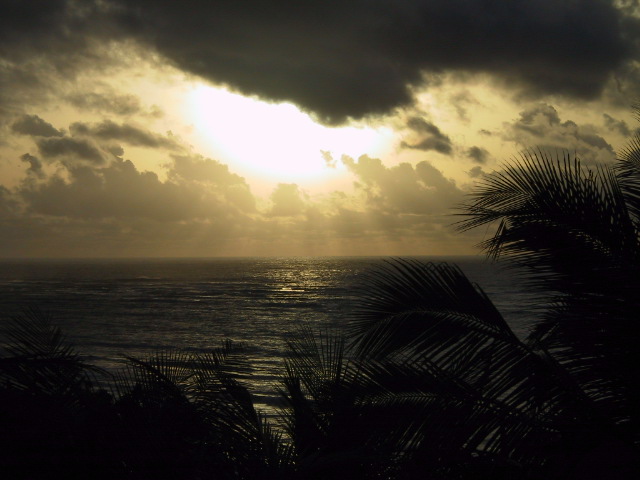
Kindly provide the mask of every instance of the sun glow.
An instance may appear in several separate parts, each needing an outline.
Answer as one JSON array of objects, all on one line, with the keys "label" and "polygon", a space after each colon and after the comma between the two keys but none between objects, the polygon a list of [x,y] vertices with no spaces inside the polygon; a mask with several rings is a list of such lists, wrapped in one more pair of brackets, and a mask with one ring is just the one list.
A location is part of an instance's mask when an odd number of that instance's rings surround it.
[{"label": "sun glow", "polygon": [[314,122],[311,117],[289,103],[272,104],[246,97],[221,89],[200,85],[191,94],[189,100],[189,112],[198,134],[204,138],[211,149],[225,161],[242,170],[268,178],[289,181],[331,178],[339,170],[343,168],[339,160],[342,155],[356,157],[364,154],[375,155],[387,147],[392,133],[386,130],[352,126],[331,128]]}]

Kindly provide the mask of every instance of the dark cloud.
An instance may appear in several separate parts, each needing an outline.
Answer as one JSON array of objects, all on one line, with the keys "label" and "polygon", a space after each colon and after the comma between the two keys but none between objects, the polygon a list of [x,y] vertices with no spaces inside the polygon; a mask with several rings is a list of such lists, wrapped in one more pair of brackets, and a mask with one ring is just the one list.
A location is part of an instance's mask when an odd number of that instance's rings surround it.
[{"label": "dark cloud", "polygon": [[52,125],[36,115],[29,115],[25,114],[12,123],[11,130],[16,133],[26,135],[46,137],[59,137],[64,136],[62,132],[58,130]]},{"label": "dark cloud", "polygon": [[145,32],[144,38],[151,39],[160,51],[181,67],[216,81],[223,81],[243,91],[271,98],[291,100],[316,112],[329,121],[340,121],[346,117],[386,111],[411,99],[407,86],[421,82],[421,72],[451,70],[484,71],[526,82],[535,90],[588,97],[598,94],[609,75],[631,52],[621,29],[620,13],[611,2],[600,0],[579,0],[572,2],[549,0],[480,1],[458,0],[318,2],[268,2],[261,0],[249,2],[220,1],[205,12],[201,10],[208,2],[197,2],[187,9],[178,3],[148,1],[135,2],[136,30]]},{"label": "dark cloud", "polygon": [[58,56],[57,67],[68,68],[82,56],[92,56],[88,52],[94,38],[107,38],[117,34],[118,29],[113,21],[115,4],[109,1],[93,0],[78,2],[74,0],[48,0],[44,2],[33,0],[18,1],[12,0],[1,0],[0,7],[2,14],[0,18],[0,54],[9,59],[18,59],[26,53],[40,56],[53,53]]},{"label": "dark cloud", "polygon": [[124,116],[132,115],[142,113],[142,109],[139,98],[133,95],[125,95],[113,93],[103,93],[89,92],[87,93],[77,93],[71,94],[66,97],[69,102],[76,107],[82,110],[96,111]]},{"label": "dark cloud", "polygon": [[49,102],[59,106],[63,100],[71,101],[67,98],[70,89],[78,91],[80,77],[85,73],[95,73],[90,85],[94,88],[103,76],[118,72],[119,67],[134,62],[132,50],[117,44],[120,39],[130,46],[134,45],[113,21],[114,9],[110,1],[92,0],[80,2],[73,0],[49,0],[42,2],[35,0],[16,1],[12,0],[0,0],[0,116],[27,112],[34,107],[41,107],[43,103]]},{"label": "dark cloud", "polygon": [[443,134],[437,126],[430,122],[418,117],[412,117],[407,121],[407,126],[417,133],[421,137],[415,142],[402,142],[402,146],[406,148],[415,149],[426,151],[433,150],[443,154],[450,155],[452,152],[452,144],[450,139],[447,135]]},{"label": "dark cloud", "polygon": [[597,149],[604,150],[608,151],[612,153],[614,152],[613,148],[604,138],[597,134],[591,133],[580,133],[576,131],[576,138],[588,145]]},{"label": "dark cloud", "polygon": [[475,105],[479,105],[478,100],[469,92],[464,90],[453,95],[449,98],[449,102],[455,109],[459,118],[462,120],[468,120],[467,113],[469,107]]},{"label": "dark cloud", "polygon": [[113,162],[106,168],[97,170],[87,167],[78,167],[70,170],[70,181],[66,181],[59,177],[53,177],[43,184],[26,189],[21,194],[27,199],[31,210],[36,213],[56,216],[98,219],[109,217],[123,218],[139,217],[165,221],[174,221],[194,217],[197,197],[194,192],[161,183],[156,175],[150,172],[138,172],[130,161]]},{"label": "dark cloud", "polygon": [[42,65],[41,61],[30,62],[26,61],[22,63],[5,59],[0,55],[0,120],[8,121],[17,115],[26,112],[48,100],[50,93],[55,87],[59,73],[51,69],[49,65]]},{"label": "dark cloud", "polygon": [[471,146],[466,152],[466,156],[472,159],[475,163],[484,164],[486,163],[490,155],[486,149],[476,146]]},{"label": "dark cloud", "polygon": [[631,136],[631,131],[625,121],[617,120],[611,116],[605,113],[603,117],[605,125],[608,130],[617,132],[626,137]]},{"label": "dark cloud", "polygon": [[339,123],[348,118],[387,112],[412,100],[412,88],[424,82],[425,75],[450,71],[487,73],[525,88],[529,94],[560,94],[589,99],[599,95],[612,73],[619,72],[637,53],[638,23],[616,7],[615,0],[577,0],[565,3],[554,0],[395,0],[337,2],[313,0],[303,2],[254,0],[240,2],[233,0],[178,2],[150,0],[108,0],[80,2],[59,0],[35,1],[3,1],[0,19],[0,56],[14,63],[31,55],[52,59],[58,71],[67,71],[80,61],[91,60],[91,52],[105,40],[134,40],[145,48],[151,47],[179,68],[245,93],[270,99],[293,101],[329,123]]},{"label": "dark cloud", "polygon": [[539,137],[543,136],[550,128],[560,125],[560,118],[556,110],[553,106],[544,103],[532,107],[521,112],[518,121],[514,124],[514,128],[532,135]]},{"label": "dark cloud", "polygon": [[566,151],[574,152],[584,160],[588,162],[609,162],[615,158],[613,147],[598,133],[598,129],[590,125],[579,125],[571,120],[562,121],[557,111],[553,106],[546,104],[538,104],[524,110],[520,113],[519,118],[510,124],[505,124],[505,130],[502,138],[515,142],[524,148],[540,148],[549,152]]},{"label": "dark cloud", "polygon": [[202,220],[241,215],[237,200],[233,191],[230,196],[226,195],[226,188],[215,189],[198,187],[197,185],[172,181],[161,181],[154,172],[140,172],[130,160],[115,159],[107,167],[95,168],[87,165],[67,167],[68,179],[55,175],[42,182],[25,184],[19,193],[33,213],[51,216],[97,220],[108,218],[123,220],[134,218],[147,219],[162,222],[172,222]]},{"label": "dark cloud", "polygon": [[118,124],[110,120],[106,120],[97,124],[88,124],[79,122],[73,123],[70,127],[70,133],[75,136],[88,136],[97,138],[107,141],[112,140],[124,142],[134,146],[140,146],[154,148],[166,148],[175,150],[180,148],[178,142],[172,138],[159,135],[148,131],[140,127],[128,124]]},{"label": "dark cloud", "polygon": [[20,158],[24,162],[29,163],[28,173],[32,174],[39,178],[43,178],[44,174],[42,170],[42,164],[40,160],[36,157],[25,152]]},{"label": "dark cloud", "polygon": [[481,166],[474,166],[468,173],[469,177],[474,178],[478,178],[485,174]]},{"label": "dark cloud", "polygon": [[51,137],[49,138],[39,138],[36,142],[39,151],[42,157],[49,159],[63,157],[95,164],[102,164],[111,159],[111,156],[97,145],[92,140],[84,138],[62,137]]}]

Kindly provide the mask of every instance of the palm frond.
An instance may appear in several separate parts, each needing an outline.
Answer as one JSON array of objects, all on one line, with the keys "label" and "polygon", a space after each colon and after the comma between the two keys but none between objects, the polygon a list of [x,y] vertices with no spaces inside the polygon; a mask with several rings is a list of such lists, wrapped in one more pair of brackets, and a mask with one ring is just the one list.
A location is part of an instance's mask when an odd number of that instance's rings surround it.
[{"label": "palm frond", "polygon": [[23,314],[17,316],[10,321],[4,332],[5,343],[4,348],[10,356],[34,358],[77,358],[72,348],[66,341],[60,329],[54,325],[50,314],[32,308],[25,310]]},{"label": "palm frond", "polygon": [[31,308],[10,320],[2,333],[2,348],[4,354],[0,359],[0,383],[6,388],[25,390],[40,394],[60,394],[71,391],[88,391],[97,383],[96,376],[107,376],[104,370],[85,363],[66,340],[59,328],[53,324],[51,315],[34,308]]},{"label": "palm frond", "polygon": [[566,154],[554,158],[544,152],[523,152],[520,159],[506,164],[503,170],[486,176],[468,202],[461,206],[461,215],[468,217],[457,224],[461,231],[496,222],[500,223],[496,234],[481,245],[492,258],[504,257],[534,271],[545,288],[561,291],[580,281],[586,272],[584,259],[588,258],[593,269],[600,270],[612,265],[639,264],[637,230],[627,208],[626,200],[613,170],[607,167],[600,167],[594,170],[582,167],[578,159]]},{"label": "palm frond", "polygon": [[626,429],[640,433],[637,408],[639,397],[634,351],[640,338],[636,322],[640,301],[637,296],[640,274],[640,238],[638,230],[638,203],[640,171],[640,140],[636,136],[615,167],[584,168],[577,159],[567,154],[552,156],[540,151],[525,151],[519,160],[508,163],[503,170],[487,176],[462,209],[463,220],[457,224],[461,231],[497,222],[496,233],[481,245],[491,258],[502,258],[525,269],[530,283],[546,292],[548,303],[543,318],[535,326],[529,339],[530,346],[537,351],[547,351],[600,412],[619,426],[624,425]]},{"label": "palm frond", "polygon": [[[618,152],[618,160],[616,165],[617,175],[620,181],[621,189],[626,197],[629,209],[634,217],[637,227],[640,228],[640,132],[636,131],[627,145]],[[637,120],[640,120],[640,104],[636,103],[634,107]]]},{"label": "palm frond", "polygon": [[412,260],[396,260],[373,272],[365,280],[359,295],[350,327],[350,333],[356,341],[358,353],[377,358],[387,357],[400,347],[405,354],[410,348],[418,351],[426,333],[438,335],[439,324],[464,324],[468,329],[510,342],[518,340],[493,304],[479,287],[470,282],[458,267],[446,264],[426,264]]},{"label": "palm frond", "polygon": [[[251,371],[242,347],[227,341],[220,347],[200,356],[172,350],[158,352],[145,360],[127,357],[128,366],[116,375],[120,387],[117,404],[126,418],[137,417],[132,423],[136,434],[149,449],[149,456],[155,451],[163,452],[172,449],[198,454],[192,461],[198,463],[200,471],[216,471],[221,475],[238,476],[242,478],[267,478],[275,472],[284,472],[292,461],[291,447],[255,407],[248,388],[241,382]],[[167,428],[173,428],[173,438],[165,438]]]},{"label": "palm frond", "polygon": [[388,392],[371,380],[363,367],[352,355],[343,336],[328,332],[316,334],[306,328],[290,342],[281,392],[287,405],[283,411],[283,419],[296,450],[298,473],[305,478],[388,478],[396,469],[404,447],[400,442],[404,431],[400,407],[394,410],[383,408],[380,396],[388,396]]},{"label": "palm frond", "polygon": [[299,453],[306,455],[321,448],[330,429],[331,417],[339,407],[337,403],[339,392],[345,382],[345,374],[348,363],[344,357],[345,351],[345,339],[338,335],[331,334],[316,336],[309,327],[301,327],[298,332],[287,344],[288,351],[285,361],[285,373],[280,391],[292,415],[283,415],[286,425]]},{"label": "palm frond", "polygon": [[414,450],[425,466],[425,451],[431,452],[430,468],[436,468],[440,459],[467,452],[466,462],[479,452],[496,456],[505,462],[516,461],[532,465],[545,459],[550,454],[534,447],[540,443],[568,448],[561,436],[581,429],[581,425],[601,422],[588,395],[540,345],[534,350],[516,337],[482,290],[472,284],[457,267],[402,260],[391,263],[371,275],[362,293],[362,300],[351,331],[355,338],[359,364],[367,379],[377,387],[377,394],[366,397],[371,405],[388,405],[392,411],[400,399],[410,413],[404,423],[396,423],[405,445],[399,449],[408,455]]}]

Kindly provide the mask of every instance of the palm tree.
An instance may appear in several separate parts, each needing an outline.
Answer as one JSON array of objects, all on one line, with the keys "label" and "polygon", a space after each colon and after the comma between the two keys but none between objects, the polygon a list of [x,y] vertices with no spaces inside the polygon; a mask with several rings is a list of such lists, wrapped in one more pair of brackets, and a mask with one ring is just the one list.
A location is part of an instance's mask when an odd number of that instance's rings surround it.
[{"label": "palm tree", "polygon": [[456,266],[397,260],[373,275],[360,298],[360,305],[351,328],[354,355],[374,388],[362,398],[413,406],[413,420],[403,425],[411,440],[397,446],[404,459],[398,475],[426,475],[436,478],[527,475],[533,478],[571,478],[630,477],[632,468],[637,468],[640,402],[636,362],[639,337],[638,317],[640,276],[640,136],[636,138],[614,166],[585,167],[569,154],[554,157],[538,150],[527,152],[500,171],[487,176],[461,208],[464,219],[457,224],[461,231],[497,223],[496,233],[481,245],[491,258],[525,270],[529,284],[548,298],[547,308],[525,342],[518,339],[480,287],[472,284]]},{"label": "palm tree", "polygon": [[638,439],[638,379],[633,352],[637,349],[640,330],[636,322],[640,302],[636,293],[640,283],[640,242],[637,192],[640,185],[640,150],[632,148],[624,152],[616,167],[600,167],[595,170],[583,168],[578,161],[565,157],[555,162],[541,154],[525,155],[520,165],[508,165],[504,172],[490,177],[467,209],[468,219],[460,225],[464,230],[497,220],[501,223],[495,236],[485,243],[488,253],[495,258],[502,257],[529,272],[530,284],[550,295],[549,309],[530,335],[530,343],[551,352],[592,401]]}]

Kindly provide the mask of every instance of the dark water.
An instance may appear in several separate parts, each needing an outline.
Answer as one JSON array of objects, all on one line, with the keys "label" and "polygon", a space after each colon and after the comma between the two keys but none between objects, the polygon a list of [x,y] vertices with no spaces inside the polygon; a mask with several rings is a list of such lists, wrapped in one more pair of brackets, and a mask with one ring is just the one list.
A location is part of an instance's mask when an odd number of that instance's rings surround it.
[{"label": "dark water", "polygon": [[[254,368],[253,385],[259,392],[270,390],[274,373],[280,368],[285,339],[303,324],[319,328],[344,324],[351,309],[354,288],[362,283],[362,275],[383,262],[382,258],[245,258],[237,259],[65,260],[0,261],[0,323],[32,305],[51,313],[68,338],[91,362],[111,369],[122,362],[122,354],[144,356],[167,346],[201,353],[220,345],[224,338],[244,343]],[[524,336],[532,316],[530,309],[531,294],[519,286],[512,275],[502,272],[479,257],[443,258],[420,257],[425,261],[447,261],[458,264],[472,280],[480,284],[503,314],[518,335]]]}]

